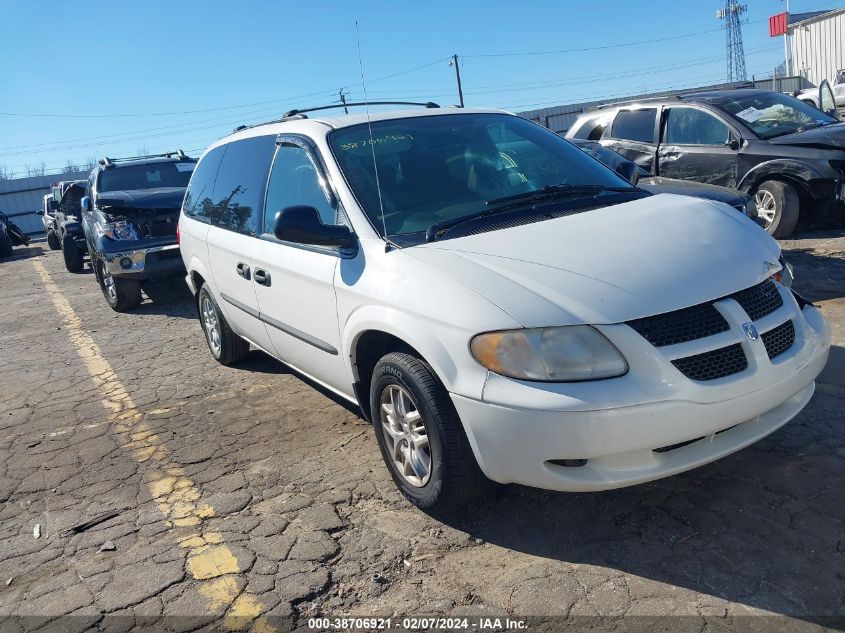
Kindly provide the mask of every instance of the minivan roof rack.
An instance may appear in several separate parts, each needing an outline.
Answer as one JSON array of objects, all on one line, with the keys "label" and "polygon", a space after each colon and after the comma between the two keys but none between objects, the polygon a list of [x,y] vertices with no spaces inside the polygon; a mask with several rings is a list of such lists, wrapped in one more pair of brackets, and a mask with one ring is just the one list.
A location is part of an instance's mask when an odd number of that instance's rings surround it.
[{"label": "minivan roof rack", "polygon": [[238,132],[242,130],[269,124],[282,122],[293,119],[303,119],[307,118],[305,113],[322,110],[360,106],[377,105],[411,105],[422,106],[426,108],[439,108],[439,104],[432,102],[385,101],[372,101],[368,102],[351,102],[326,105],[307,108],[290,110],[284,113],[281,118],[261,122],[252,124],[245,124],[235,127],[232,133]]},{"label": "minivan roof rack", "polygon": [[350,107],[356,107],[374,105],[406,105],[421,106],[427,108],[437,108],[441,107],[437,103],[431,102],[390,101],[370,101],[368,102],[353,102],[341,103],[290,110],[282,116],[286,118],[302,114],[309,112]]},{"label": "minivan roof rack", "polygon": [[138,156],[118,158],[103,157],[99,160],[99,164],[107,167],[117,162],[133,161],[154,158],[167,158],[177,156],[180,160],[188,157],[182,149],[177,149],[172,151],[159,154],[144,155]]}]

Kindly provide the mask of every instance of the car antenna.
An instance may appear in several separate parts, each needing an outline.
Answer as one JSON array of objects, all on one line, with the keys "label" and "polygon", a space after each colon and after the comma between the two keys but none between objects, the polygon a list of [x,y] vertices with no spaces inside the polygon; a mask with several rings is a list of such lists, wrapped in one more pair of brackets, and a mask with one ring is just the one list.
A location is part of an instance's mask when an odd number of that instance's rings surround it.
[{"label": "car antenna", "polygon": [[377,165],[374,140],[372,131],[363,64],[361,50],[358,22],[356,19],[355,24],[356,40],[361,80],[364,98],[369,136],[369,141],[371,149],[376,186],[383,229],[383,236],[385,240],[385,252],[389,252],[390,246],[399,247],[389,239],[387,233],[383,202]]}]

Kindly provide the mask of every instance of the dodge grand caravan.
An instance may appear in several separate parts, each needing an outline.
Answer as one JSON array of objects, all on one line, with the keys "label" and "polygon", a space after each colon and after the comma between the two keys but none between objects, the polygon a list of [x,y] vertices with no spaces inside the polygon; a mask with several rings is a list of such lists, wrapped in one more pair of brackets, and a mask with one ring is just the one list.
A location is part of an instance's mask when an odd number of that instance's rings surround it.
[{"label": "dodge grand caravan", "polygon": [[373,424],[382,456],[398,488],[412,503],[432,510],[460,506],[483,489],[488,479],[565,491],[594,491],[636,484],[688,470],[741,449],[780,428],[807,405],[828,355],[830,331],[818,310],[780,282],[783,263],[778,244],[750,220],[723,203],[642,191],[554,133],[522,118],[496,111],[439,109],[331,116],[293,111],[280,121],[240,129],[212,145],[201,158],[189,183],[180,218],[181,250],[210,352],[223,365],[241,360],[252,345],[278,358],[303,375],[357,405]]}]

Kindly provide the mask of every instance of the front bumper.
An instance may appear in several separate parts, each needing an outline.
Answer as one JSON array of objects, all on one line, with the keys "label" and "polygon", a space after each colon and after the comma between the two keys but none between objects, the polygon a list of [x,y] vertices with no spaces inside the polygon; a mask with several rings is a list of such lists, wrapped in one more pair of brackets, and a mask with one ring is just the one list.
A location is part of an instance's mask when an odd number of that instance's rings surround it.
[{"label": "front bumper", "polygon": [[143,279],[157,277],[183,276],[185,270],[178,244],[164,245],[138,249],[112,252],[104,252],[101,256],[109,273],[113,276]]},{"label": "front bumper", "polygon": [[[490,374],[482,400],[451,394],[482,472],[500,483],[515,483],[561,491],[596,491],[633,485],[689,470],[744,448],[778,429],[801,411],[813,395],[815,379],[827,362],[831,332],[818,311],[810,305],[800,310],[790,295],[790,303],[767,319],[771,322],[792,318],[798,332],[791,350],[770,361],[760,340],[747,342],[752,355],[748,371],[704,384],[659,368],[661,359],[640,359],[623,349],[632,363],[632,372],[619,379],[562,385],[519,382]],[[602,328],[622,348],[641,345],[638,335],[625,325]],[[631,341],[625,340],[626,333],[618,327],[630,330]],[[657,357],[662,352],[650,348]],[[645,368],[637,375],[637,365]]]}]

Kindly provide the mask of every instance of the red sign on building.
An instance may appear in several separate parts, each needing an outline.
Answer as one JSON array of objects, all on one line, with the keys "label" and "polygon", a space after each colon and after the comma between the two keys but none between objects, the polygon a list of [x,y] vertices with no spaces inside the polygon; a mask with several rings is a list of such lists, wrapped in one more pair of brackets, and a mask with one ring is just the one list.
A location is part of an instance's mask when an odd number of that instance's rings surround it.
[{"label": "red sign on building", "polygon": [[769,27],[770,37],[774,37],[786,34],[787,33],[788,17],[788,13],[785,12],[769,17]]}]

